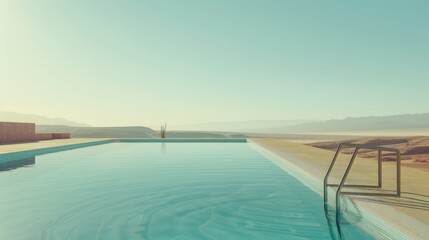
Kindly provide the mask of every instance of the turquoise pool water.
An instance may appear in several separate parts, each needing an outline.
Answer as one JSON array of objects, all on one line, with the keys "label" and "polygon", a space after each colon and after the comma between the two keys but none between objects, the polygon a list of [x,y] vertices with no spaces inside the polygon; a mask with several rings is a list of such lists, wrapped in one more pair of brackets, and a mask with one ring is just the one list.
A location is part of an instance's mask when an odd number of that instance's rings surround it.
[{"label": "turquoise pool water", "polygon": [[[247,240],[254,239],[337,239],[326,219],[321,197],[258,152],[248,143],[112,143],[102,145],[42,155],[16,161],[14,165],[2,166],[0,174],[0,239],[19,240],[55,239],[68,240],[166,239],[186,240],[193,239]],[[344,239],[373,239],[370,235],[349,224],[343,229]]]}]

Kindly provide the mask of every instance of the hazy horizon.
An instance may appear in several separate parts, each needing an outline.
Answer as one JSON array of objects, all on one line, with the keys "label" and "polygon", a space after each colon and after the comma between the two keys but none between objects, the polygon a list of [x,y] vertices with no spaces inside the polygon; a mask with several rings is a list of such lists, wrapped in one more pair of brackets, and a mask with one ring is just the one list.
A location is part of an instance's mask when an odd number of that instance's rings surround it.
[{"label": "hazy horizon", "polygon": [[[350,117],[339,119],[317,120],[305,120],[301,119],[291,120],[260,120],[238,121],[210,122],[192,123],[183,125],[167,124],[168,131],[199,132],[248,133],[251,134],[291,134],[320,135],[320,134],[352,136],[370,136],[374,135],[383,136],[416,136],[427,135],[429,132],[429,113],[415,113],[413,114],[406,114],[383,116],[370,116]],[[0,111],[0,122],[30,122],[35,123],[38,128],[43,130],[64,132],[73,131],[79,128],[92,129],[102,128],[106,127],[111,129],[115,129],[125,127],[124,130],[132,128],[137,131],[140,127],[156,130],[160,129],[160,125],[135,124],[109,125],[89,125],[85,123],[72,121],[73,119],[56,118],[34,114],[28,114]]]},{"label": "hazy horizon", "polygon": [[187,0],[178,2],[150,1],[36,1],[0,1],[0,35],[0,50],[0,110],[63,118],[96,126],[157,126],[163,122],[173,125],[231,121],[312,119],[323,120],[367,116],[379,116],[429,112],[427,92],[429,88],[429,33],[426,29],[429,22],[429,1],[398,2],[365,0],[356,2],[332,1],[327,2],[313,1],[224,1],[204,2]]}]

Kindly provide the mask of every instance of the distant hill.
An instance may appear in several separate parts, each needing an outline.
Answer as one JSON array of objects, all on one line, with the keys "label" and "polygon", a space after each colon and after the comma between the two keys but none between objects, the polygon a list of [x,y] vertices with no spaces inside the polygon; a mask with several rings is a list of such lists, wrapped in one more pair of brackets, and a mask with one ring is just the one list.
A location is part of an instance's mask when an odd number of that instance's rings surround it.
[{"label": "distant hill", "polygon": [[183,125],[171,126],[172,129],[177,130],[205,131],[221,131],[238,132],[242,132],[255,133],[264,132],[265,129],[270,128],[282,127],[287,126],[294,125],[311,122],[316,122],[312,120],[251,120],[249,121],[239,121],[217,122],[212,122],[192,124]]},{"label": "distant hill", "polygon": [[[71,133],[71,137],[78,138],[159,138],[159,132],[147,127],[136,126],[124,127],[76,127],[57,125],[36,125],[36,132],[41,133],[52,133],[50,132],[60,133],[64,132]],[[246,135],[233,133],[219,132],[190,131],[167,131],[167,137],[170,138],[246,138]]]},{"label": "distant hill", "polygon": [[71,133],[71,137],[84,138],[153,138],[158,133],[150,128],[137,126],[125,127],[77,127],[58,125],[36,125],[36,132],[41,133],[60,132],[67,132]]},{"label": "distant hill", "polygon": [[380,116],[349,118],[337,120],[330,120],[321,122],[309,123],[267,129],[267,132],[288,133],[319,133],[332,132],[363,131],[386,130],[413,129],[429,129],[429,113],[423,113],[421,114],[408,114],[388,116]]},{"label": "distant hill", "polygon": [[39,115],[31,114],[26,114],[11,112],[4,111],[0,111],[0,121],[7,122],[24,122],[35,123],[41,125],[65,125],[70,126],[85,127],[89,127],[89,125],[84,123],[79,123],[67,120],[68,119],[58,118],[52,118]]},{"label": "distant hill", "polygon": [[167,130],[167,137],[170,138],[246,138],[250,136],[243,134],[231,132],[219,132],[199,131],[175,131],[173,130],[169,132]]}]

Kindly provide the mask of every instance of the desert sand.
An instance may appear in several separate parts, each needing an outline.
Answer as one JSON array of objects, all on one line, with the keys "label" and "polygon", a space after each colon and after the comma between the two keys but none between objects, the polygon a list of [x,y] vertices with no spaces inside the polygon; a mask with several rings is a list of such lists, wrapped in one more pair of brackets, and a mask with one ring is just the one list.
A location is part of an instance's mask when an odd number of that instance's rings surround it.
[{"label": "desert sand", "polygon": [[[401,159],[403,166],[418,168],[422,170],[429,171],[429,137],[366,137],[364,138],[360,138],[349,140],[309,143],[308,145],[315,147],[334,151],[341,142],[345,143],[364,144],[394,148],[399,149],[401,153]],[[377,158],[377,152],[373,151],[367,151],[363,150],[359,155],[361,157],[375,159]],[[383,161],[395,161],[395,157],[388,153],[383,155]],[[342,153],[351,153],[352,149],[345,149]]]}]

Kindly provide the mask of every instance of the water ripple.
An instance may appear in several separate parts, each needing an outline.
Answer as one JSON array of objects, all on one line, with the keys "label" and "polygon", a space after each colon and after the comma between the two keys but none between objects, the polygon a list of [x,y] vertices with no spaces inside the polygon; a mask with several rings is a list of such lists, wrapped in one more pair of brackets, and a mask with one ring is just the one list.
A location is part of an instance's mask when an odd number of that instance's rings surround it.
[{"label": "water ripple", "polygon": [[37,158],[37,164],[31,168],[14,170],[13,174],[0,174],[0,192],[3,196],[0,200],[0,226],[8,231],[0,231],[0,239],[36,240],[66,240],[97,239],[103,240],[124,239],[128,240],[199,239],[247,239],[331,239],[324,216],[320,197],[245,144],[167,144],[167,152],[157,149],[158,144],[126,143],[128,144],[105,145],[46,155]]}]

